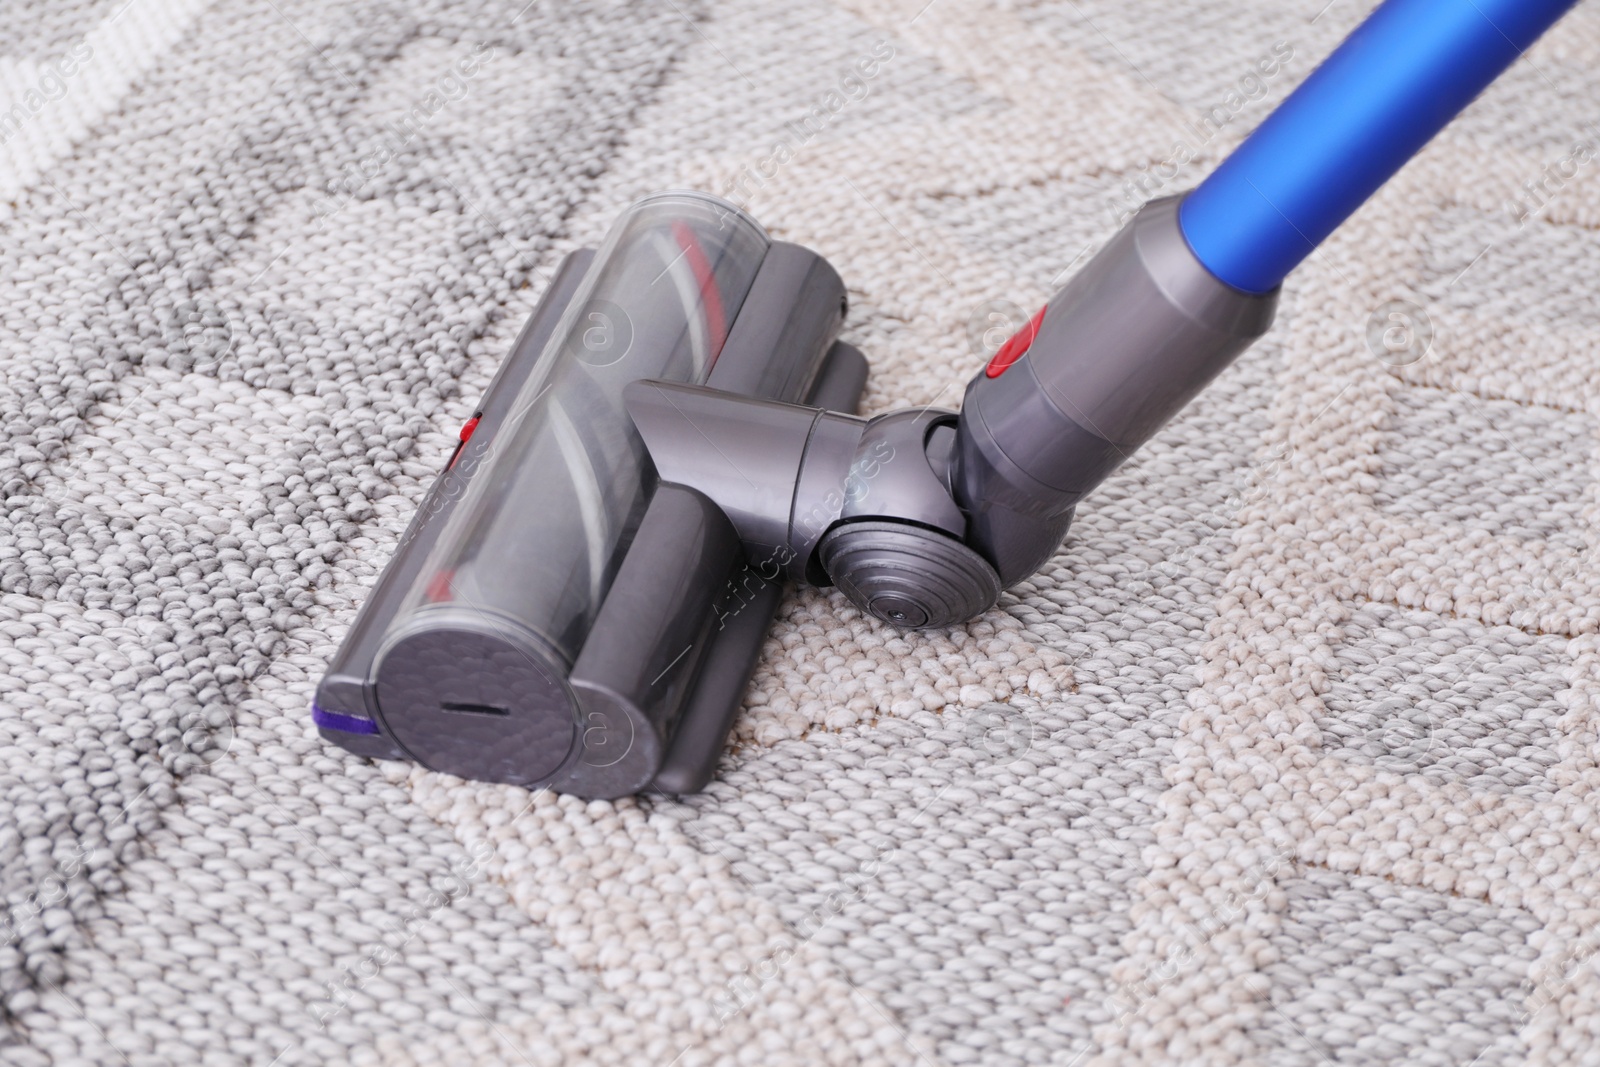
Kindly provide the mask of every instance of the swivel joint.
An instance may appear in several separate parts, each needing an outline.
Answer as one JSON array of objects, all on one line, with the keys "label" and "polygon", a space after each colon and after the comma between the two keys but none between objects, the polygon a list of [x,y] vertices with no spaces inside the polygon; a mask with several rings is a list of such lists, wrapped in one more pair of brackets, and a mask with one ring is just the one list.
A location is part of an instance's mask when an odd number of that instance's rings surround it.
[{"label": "swivel joint", "polygon": [[867,419],[681,383],[647,380],[628,385],[624,402],[663,480],[703,493],[729,518],[751,561],[815,584],[835,584],[865,611],[900,627],[940,627],[963,621],[993,606],[1001,590],[1034,572],[1061,545],[1079,500],[1111,473],[1270,325],[1278,293],[1248,294],[1217,280],[1193,255],[1179,226],[1177,197],[1148,204],[1046,307],[1021,358],[993,364],[970,383],[961,413],[932,409],[898,411]]},{"label": "swivel joint", "polygon": [[626,388],[624,401],[664,481],[703,493],[719,506],[739,535],[749,559],[813,584],[835,584],[866,612],[896,625],[909,628],[949,626],[981,613],[996,602],[1002,585],[991,563],[965,543],[968,522],[952,495],[957,415],[938,409],[905,410],[867,419],[661,381],[639,381]]}]

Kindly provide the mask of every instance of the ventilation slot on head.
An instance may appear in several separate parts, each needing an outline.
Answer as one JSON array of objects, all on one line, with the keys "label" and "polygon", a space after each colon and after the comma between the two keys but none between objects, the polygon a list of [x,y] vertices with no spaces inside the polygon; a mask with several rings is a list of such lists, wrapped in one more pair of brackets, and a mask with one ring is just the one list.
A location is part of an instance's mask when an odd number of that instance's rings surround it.
[{"label": "ventilation slot on head", "polygon": [[449,702],[442,702],[439,707],[446,712],[467,714],[497,716],[508,716],[511,710],[507,707],[473,703]]}]

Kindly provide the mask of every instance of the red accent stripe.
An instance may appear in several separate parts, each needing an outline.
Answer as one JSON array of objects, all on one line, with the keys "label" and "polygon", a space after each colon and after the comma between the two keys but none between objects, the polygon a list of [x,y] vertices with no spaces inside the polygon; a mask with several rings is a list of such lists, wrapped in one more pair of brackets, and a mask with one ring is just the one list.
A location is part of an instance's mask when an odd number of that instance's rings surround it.
[{"label": "red accent stripe", "polygon": [[1028,351],[1039,332],[1047,307],[1040,308],[1026,325],[1004,343],[991,359],[987,367],[986,374],[988,378],[995,378],[999,376]]},{"label": "red accent stripe", "polygon": [[453,583],[454,575],[453,570],[443,570],[436,573],[430,581],[425,592],[425,601],[431,603],[436,603],[453,599]]},{"label": "red accent stripe", "polygon": [[707,370],[714,364],[725,342],[727,329],[725,310],[711,265],[699,241],[690,227],[682,221],[674,221],[672,228],[674,236],[682,249],[699,286],[707,324],[711,337],[711,360]]},{"label": "red accent stripe", "polygon": [[453,469],[467,443],[478,425],[482,413],[480,411],[464,423],[459,433],[458,443],[447,466],[447,470]]}]

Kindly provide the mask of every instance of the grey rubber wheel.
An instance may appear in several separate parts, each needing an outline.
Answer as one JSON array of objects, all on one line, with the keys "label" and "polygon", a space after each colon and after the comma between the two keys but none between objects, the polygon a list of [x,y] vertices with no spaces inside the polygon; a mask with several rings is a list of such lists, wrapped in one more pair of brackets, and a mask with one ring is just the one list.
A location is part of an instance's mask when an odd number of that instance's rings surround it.
[{"label": "grey rubber wheel", "polygon": [[826,535],[819,546],[820,561],[832,581],[860,608],[878,618],[904,628],[935,628],[959,624],[994,606],[1002,589],[995,570],[981,555],[945,534],[909,524],[878,521],[863,521],[842,525]]}]

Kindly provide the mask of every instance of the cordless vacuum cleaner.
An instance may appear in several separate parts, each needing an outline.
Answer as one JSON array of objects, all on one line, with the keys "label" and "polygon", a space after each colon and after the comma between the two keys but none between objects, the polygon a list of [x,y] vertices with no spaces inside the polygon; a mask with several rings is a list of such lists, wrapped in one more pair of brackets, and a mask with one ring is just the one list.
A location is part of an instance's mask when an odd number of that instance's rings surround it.
[{"label": "cordless vacuum cleaner", "polygon": [[865,612],[899,627],[948,627],[984,611],[1059,549],[1078,503],[1271,325],[1282,279],[1573,4],[1576,0],[1387,0],[1210,176],[1188,195],[1149,202],[969,383],[960,413],[928,408],[854,417],[867,369],[861,354],[836,340],[847,306],[840,276],[815,252],[774,240],[735,206],[697,192],[653,195],[627,210],[598,249],[566,258],[316,689],[313,717],[324,737],[362,756],[407,759],[450,774],[596,797],[697,791],[712,775],[786,579],[838,587]]}]

